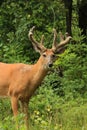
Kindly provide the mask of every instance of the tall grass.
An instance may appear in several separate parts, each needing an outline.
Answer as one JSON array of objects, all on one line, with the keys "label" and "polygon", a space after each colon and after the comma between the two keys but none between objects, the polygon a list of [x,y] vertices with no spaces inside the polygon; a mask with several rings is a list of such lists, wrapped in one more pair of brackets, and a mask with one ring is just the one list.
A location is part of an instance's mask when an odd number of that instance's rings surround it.
[{"label": "tall grass", "polygon": [[[85,101],[78,99],[79,100],[65,101],[66,102],[59,101],[59,103],[57,107],[54,107],[50,105],[50,106],[45,108],[41,110],[37,109],[30,111],[30,121],[29,122],[30,126],[30,130],[87,130],[87,103]],[[8,107],[9,109],[10,107],[9,101],[5,100],[7,101],[2,101],[3,103],[2,107],[0,104],[0,109],[2,109],[0,116],[0,130],[16,130],[16,125],[15,127],[14,119],[12,115],[11,109],[7,110]],[[21,113],[18,117],[19,123],[19,130],[25,130],[24,122],[23,119],[24,115],[22,114]],[[6,104],[7,106],[7,108],[5,108],[4,107]],[[32,106],[30,106],[30,110],[31,110]],[[55,106],[55,104],[53,105]],[[2,108],[3,107],[3,110]]]}]

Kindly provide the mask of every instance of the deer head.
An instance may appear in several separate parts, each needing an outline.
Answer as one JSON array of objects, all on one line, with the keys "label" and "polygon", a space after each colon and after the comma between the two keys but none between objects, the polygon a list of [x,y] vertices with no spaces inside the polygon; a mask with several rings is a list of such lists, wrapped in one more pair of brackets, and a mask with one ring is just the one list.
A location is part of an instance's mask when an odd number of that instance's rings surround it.
[{"label": "deer head", "polygon": [[44,36],[43,34],[40,41],[41,42],[36,41],[33,35],[33,34],[35,27],[34,25],[30,30],[28,35],[32,43],[35,50],[40,53],[41,57],[40,55],[40,61],[43,66],[47,69],[51,67],[52,67],[53,62],[55,58],[55,54],[58,53],[59,53],[63,50],[64,50],[65,45],[70,41],[71,37],[71,35],[70,37],[67,32],[65,35],[65,38],[60,31],[60,34],[59,32],[60,38],[60,42],[61,43],[57,44],[57,33],[56,29],[53,29],[53,31],[54,35],[52,48],[50,49],[45,48],[43,44]]}]

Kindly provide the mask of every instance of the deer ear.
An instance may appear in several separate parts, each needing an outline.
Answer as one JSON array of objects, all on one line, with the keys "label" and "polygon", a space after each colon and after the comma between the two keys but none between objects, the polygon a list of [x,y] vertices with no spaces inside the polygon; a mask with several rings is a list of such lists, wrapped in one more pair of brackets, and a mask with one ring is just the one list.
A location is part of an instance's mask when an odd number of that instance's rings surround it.
[{"label": "deer ear", "polygon": [[55,51],[55,54],[62,54],[66,49],[66,47],[62,47],[58,49]]}]

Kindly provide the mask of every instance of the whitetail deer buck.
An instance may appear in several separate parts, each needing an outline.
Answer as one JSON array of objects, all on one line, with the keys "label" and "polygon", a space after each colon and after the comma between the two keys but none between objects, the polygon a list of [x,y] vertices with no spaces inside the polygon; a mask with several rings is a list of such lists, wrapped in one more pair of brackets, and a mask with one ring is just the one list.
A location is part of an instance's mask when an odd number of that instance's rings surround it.
[{"label": "whitetail deer buck", "polygon": [[35,49],[35,50],[39,52],[41,56],[40,57],[36,64],[32,65],[29,65],[20,63],[12,64],[0,63],[0,96],[2,97],[6,96],[10,97],[11,101],[12,108],[14,116],[16,116],[18,113],[18,104],[19,100],[21,102],[23,111],[25,114],[26,129],[29,130],[28,119],[28,103],[35,90],[36,90],[41,83],[43,79],[46,75],[50,67],[52,67],[53,62],[55,55],[56,51],[58,54],[70,40],[71,38],[71,36],[66,35],[66,36],[65,40],[61,33],[60,36],[60,44],[57,44],[56,39],[57,41],[57,33],[55,29],[54,30],[54,36],[52,48],[50,49],[45,48],[43,44],[43,35],[40,42],[40,43],[35,40],[33,36],[33,32],[35,27],[32,27],[30,30],[28,35]]}]

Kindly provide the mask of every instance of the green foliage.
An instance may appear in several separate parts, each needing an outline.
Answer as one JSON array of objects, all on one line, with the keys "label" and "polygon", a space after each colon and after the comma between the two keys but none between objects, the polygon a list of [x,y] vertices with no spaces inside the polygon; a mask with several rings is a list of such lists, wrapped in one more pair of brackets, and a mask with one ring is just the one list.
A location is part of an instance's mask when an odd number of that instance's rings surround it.
[{"label": "green foliage", "polygon": [[[63,4],[60,4],[60,2],[61,1],[55,1],[51,0],[50,2],[48,1],[40,2],[42,1],[27,1],[25,2],[20,0],[16,1],[12,0],[13,1],[9,0],[7,1],[3,1],[1,5],[0,6],[0,42],[0,46],[3,46],[5,49],[5,54],[6,56],[4,58],[4,52],[0,50],[1,51],[0,53],[2,57],[1,56],[1,61],[10,62],[14,62],[14,61],[18,62],[22,61],[19,59],[21,59],[27,62],[35,62],[33,61],[39,57],[35,55],[37,54],[33,51],[33,50],[32,46],[28,40],[28,31],[33,25],[36,26],[37,30],[39,30],[36,34],[36,39],[39,40],[42,34],[42,32],[45,36],[46,37],[45,40],[46,45],[50,47],[52,43],[50,43],[51,38],[52,40],[53,35],[50,35],[52,31],[52,28],[55,27],[58,29],[64,29],[59,27],[63,27],[64,23],[65,22],[60,20],[64,19],[64,13],[60,10],[64,9]],[[15,52],[16,51],[12,52],[11,48],[15,49],[15,47],[17,44],[17,53]],[[11,59],[8,55],[8,50],[10,54],[11,53],[13,58]],[[59,5],[60,5],[59,8],[56,7]],[[22,53],[20,53],[20,52],[22,48]],[[15,53],[16,56],[15,57],[13,53]],[[5,59],[8,57],[9,57],[7,60]],[[29,60],[26,58],[29,57]],[[23,58],[21,57],[26,56]],[[57,21],[58,18],[58,23]],[[49,7],[48,5],[49,3]],[[57,4],[57,6],[55,5]],[[20,58],[17,58],[18,57]]]},{"label": "green foliage", "polygon": [[[33,97],[31,101],[29,107],[30,105],[30,129],[33,130],[46,130],[44,129],[53,130],[62,130],[60,129],[67,130],[82,130],[84,128],[86,130],[87,126],[87,100],[83,100],[83,98],[77,98],[75,101],[74,99],[67,101],[63,98],[59,98],[49,87],[49,91],[48,91],[43,90],[46,88],[40,88],[40,90],[39,90],[41,93]],[[6,117],[6,113],[4,110],[2,117],[2,119],[0,119],[0,129],[5,130],[9,130],[10,127],[13,130],[15,130],[16,126],[15,122],[14,124],[14,119],[11,114],[8,114]],[[17,117],[17,119],[19,123],[19,130],[24,130],[25,128],[23,119],[25,115],[21,114]],[[49,96],[48,97],[50,98],[46,98],[47,95],[47,91],[48,92]],[[40,101],[42,105],[43,103],[42,107],[41,108]],[[44,95],[42,92],[44,91]],[[44,105],[44,103],[45,103],[47,104]],[[6,103],[5,100],[4,103]],[[46,96],[44,96],[45,94]]]},{"label": "green foliage", "polygon": [[86,96],[87,94],[87,79],[86,81],[87,77],[87,56],[86,58],[87,51],[87,47],[85,42],[84,44],[84,38],[85,37],[81,36],[81,31],[76,28],[76,31],[74,28],[74,32],[77,31],[76,35],[77,33],[78,35],[73,36],[73,40],[75,40],[75,43],[69,45],[69,49],[68,49],[60,56],[59,60],[57,60],[55,64],[61,66],[63,71],[63,77],[61,78],[61,82],[63,89],[65,93],[65,95],[71,95],[75,97],[82,96]]}]

